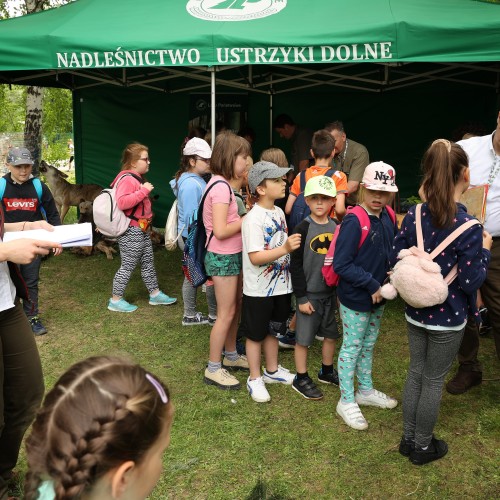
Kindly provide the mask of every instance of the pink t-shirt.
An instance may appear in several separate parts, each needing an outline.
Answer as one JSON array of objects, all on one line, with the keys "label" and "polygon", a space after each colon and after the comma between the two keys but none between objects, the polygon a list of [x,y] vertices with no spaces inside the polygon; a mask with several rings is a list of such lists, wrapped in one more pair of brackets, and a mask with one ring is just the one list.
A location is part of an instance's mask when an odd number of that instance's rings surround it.
[{"label": "pink t-shirt", "polygon": [[[232,194],[232,190],[227,182],[221,175],[212,176],[205,190],[205,191],[218,180],[224,181],[217,184],[209,192],[204,204],[203,211],[203,220],[206,230],[208,242],[213,229],[213,216],[212,205],[218,203],[224,203],[229,205],[227,218],[227,222],[230,223],[239,220],[238,209],[234,194]],[[228,238],[223,240],[218,240],[214,234],[206,250],[214,253],[230,255],[231,254],[236,254],[242,251],[242,242],[241,231]]]}]

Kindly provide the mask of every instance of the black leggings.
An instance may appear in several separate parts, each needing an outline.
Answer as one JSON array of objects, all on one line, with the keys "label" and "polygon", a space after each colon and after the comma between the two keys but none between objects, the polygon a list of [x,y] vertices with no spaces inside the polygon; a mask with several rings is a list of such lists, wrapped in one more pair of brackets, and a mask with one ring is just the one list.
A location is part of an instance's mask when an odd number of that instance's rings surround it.
[{"label": "black leggings", "polygon": [[24,434],[31,423],[43,397],[44,389],[43,375],[37,346],[30,326],[19,300],[16,300],[15,307],[0,312],[0,500],[7,499],[7,482],[16,463]]}]

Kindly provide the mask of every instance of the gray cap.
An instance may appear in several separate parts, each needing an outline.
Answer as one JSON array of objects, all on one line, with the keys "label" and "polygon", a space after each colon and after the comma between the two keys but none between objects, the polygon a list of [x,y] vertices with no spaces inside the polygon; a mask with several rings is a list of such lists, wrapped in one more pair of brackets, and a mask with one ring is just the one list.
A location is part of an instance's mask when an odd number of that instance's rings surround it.
[{"label": "gray cap", "polygon": [[20,148],[16,147],[9,150],[7,157],[7,163],[13,166],[24,165],[34,165],[31,154],[29,150],[25,148]]},{"label": "gray cap", "polygon": [[251,193],[255,194],[257,186],[265,179],[276,179],[284,176],[293,168],[282,168],[271,162],[265,161],[259,161],[253,165],[250,169],[248,173],[248,183]]}]

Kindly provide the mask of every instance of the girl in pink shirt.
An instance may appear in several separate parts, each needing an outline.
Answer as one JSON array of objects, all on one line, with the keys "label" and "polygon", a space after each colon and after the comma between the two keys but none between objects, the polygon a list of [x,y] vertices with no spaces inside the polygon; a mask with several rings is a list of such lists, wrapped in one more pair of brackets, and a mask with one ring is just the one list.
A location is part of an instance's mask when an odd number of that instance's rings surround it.
[{"label": "girl in pink shirt", "polygon": [[121,265],[114,277],[112,295],[108,303],[108,309],[117,312],[134,312],[138,307],[129,303],[123,297],[127,285],[135,268],[140,264],[142,279],[149,293],[149,305],[169,305],[175,303],[176,299],[164,294],[159,288],[154,262],[152,243],[148,230],[152,222],[153,214],[149,194],[155,188],[152,184],[144,179],[143,175],[149,171],[150,162],[147,147],[137,143],[131,143],[125,149],[122,156],[122,166],[121,171],[111,185],[116,187],[116,194],[117,206],[131,219],[129,227],[118,239],[121,261]]},{"label": "girl in pink shirt", "polygon": [[[217,136],[211,158],[211,170],[213,175],[206,189],[210,189],[203,208],[203,220],[207,233],[207,251],[205,259],[206,272],[213,279],[217,304],[217,319],[211,331],[209,360],[204,379],[205,383],[224,389],[240,389],[240,382],[232,375],[226,370],[248,370],[248,363],[245,356],[236,354],[236,336],[240,309],[242,282],[241,274],[242,258],[241,219],[238,214],[237,204],[228,181],[234,178],[240,178],[246,170],[247,157],[251,154],[250,144],[244,139],[230,132],[223,132]],[[224,347],[224,360],[221,361]]]}]

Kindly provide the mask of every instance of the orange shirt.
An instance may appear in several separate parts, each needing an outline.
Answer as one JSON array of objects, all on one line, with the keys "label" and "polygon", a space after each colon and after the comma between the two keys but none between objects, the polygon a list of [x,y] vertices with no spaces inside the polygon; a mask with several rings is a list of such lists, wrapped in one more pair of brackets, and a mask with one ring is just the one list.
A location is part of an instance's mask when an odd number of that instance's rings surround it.
[{"label": "orange shirt", "polygon": [[[347,179],[346,174],[340,171],[335,171],[331,177],[334,181],[336,186],[337,193],[343,193],[347,194],[348,190]],[[331,167],[323,167],[313,166],[306,169],[305,177],[306,183],[310,178],[321,175],[325,175]],[[290,192],[297,196],[301,193],[300,184],[300,174],[296,176],[290,189]]]}]

